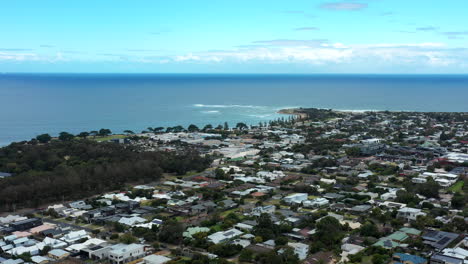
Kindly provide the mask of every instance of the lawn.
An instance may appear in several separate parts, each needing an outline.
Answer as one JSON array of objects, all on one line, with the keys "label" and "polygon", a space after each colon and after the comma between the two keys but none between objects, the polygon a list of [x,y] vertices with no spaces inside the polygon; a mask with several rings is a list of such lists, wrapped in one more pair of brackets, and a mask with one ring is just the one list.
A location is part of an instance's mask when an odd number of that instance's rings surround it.
[{"label": "lawn", "polygon": [[88,137],[91,139],[99,142],[106,141],[113,139],[119,139],[128,137],[125,135],[116,134],[118,135],[112,135],[100,137],[101,136],[92,137]]},{"label": "lawn", "polygon": [[464,184],[464,181],[460,181],[456,183],[449,188],[450,191],[455,192],[461,192],[463,188]]}]

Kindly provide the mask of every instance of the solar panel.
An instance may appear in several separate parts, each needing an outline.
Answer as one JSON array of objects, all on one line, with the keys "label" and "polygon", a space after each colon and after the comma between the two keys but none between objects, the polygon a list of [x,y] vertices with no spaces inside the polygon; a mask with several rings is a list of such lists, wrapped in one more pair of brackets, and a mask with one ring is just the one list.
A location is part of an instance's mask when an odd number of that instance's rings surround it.
[{"label": "solar panel", "polygon": [[450,238],[448,237],[444,237],[444,238],[438,241],[437,244],[442,245],[446,244],[449,240],[450,242]]}]

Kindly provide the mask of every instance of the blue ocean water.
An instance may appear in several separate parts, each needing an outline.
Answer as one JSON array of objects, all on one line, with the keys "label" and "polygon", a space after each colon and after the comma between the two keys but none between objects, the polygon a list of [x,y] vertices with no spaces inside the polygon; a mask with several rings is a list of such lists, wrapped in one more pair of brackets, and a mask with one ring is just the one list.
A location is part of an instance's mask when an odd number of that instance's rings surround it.
[{"label": "blue ocean water", "polygon": [[468,111],[468,75],[253,75],[129,74],[0,74],[0,145],[5,145],[13,141],[29,139],[41,133],[49,133],[55,135],[64,130],[73,133],[108,128],[115,132],[121,132],[127,129],[140,131],[148,127],[185,125],[193,123],[200,126],[207,124],[218,125],[227,121],[232,125],[238,122],[245,122],[251,124],[278,118],[277,110],[290,107],[306,107],[329,108],[343,110],[392,110],[415,111]]}]

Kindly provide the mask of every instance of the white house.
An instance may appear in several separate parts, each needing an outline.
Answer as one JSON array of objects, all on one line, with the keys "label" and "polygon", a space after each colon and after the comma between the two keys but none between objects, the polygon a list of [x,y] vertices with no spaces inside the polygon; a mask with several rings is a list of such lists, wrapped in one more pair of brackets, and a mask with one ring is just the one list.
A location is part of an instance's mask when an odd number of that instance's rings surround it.
[{"label": "white house", "polygon": [[416,220],[418,216],[423,216],[427,214],[423,212],[422,213],[421,209],[412,208],[408,207],[405,207],[398,210],[397,217],[402,218],[403,218],[408,221],[412,220]]},{"label": "white house", "polygon": [[318,198],[311,200],[307,200],[303,202],[304,207],[312,208],[316,208],[325,206],[329,205],[329,200],[324,198]]},{"label": "white house", "polygon": [[289,245],[292,249],[293,248],[295,254],[297,254],[299,259],[302,260],[306,259],[308,254],[309,249],[309,245],[302,243],[298,243],[288,242],[288,247]]},{"label": "white house", "polygon": [[209,241],[215,244],[218,244],[232,239],[242,234],[243,234],[243,232],[239,230],[232,228],[234,229],[231,229],[224,231],[217,232],[207,237]]},{"label": "white house", "polygon": [[112,264],[122,264],[127,263],[140,258],[144,256],[145,255],[144,246],[145,245],[137,244],[128,244],[130,245],[122,244],[117,244],[107,248],[108,250],[105,254],[105,255],[109,260]]},{"label": "white house", "polygon": [[289,195],[283,198],[284,201],[289,204],[300,204],[308,199],[308,194],[306,193],[295,193],[290,195]]}]

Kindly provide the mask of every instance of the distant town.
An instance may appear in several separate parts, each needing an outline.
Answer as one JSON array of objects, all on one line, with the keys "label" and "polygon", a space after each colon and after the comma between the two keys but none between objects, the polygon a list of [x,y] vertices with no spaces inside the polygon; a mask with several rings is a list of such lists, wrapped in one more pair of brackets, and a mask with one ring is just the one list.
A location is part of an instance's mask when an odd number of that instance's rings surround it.
[{"label": "distant town", "polygon": [[376,264],[462,264],[468,263],[468,136],[468,113],[367,111],[350,112],[311,108],[283,109],[284,118],[254,125],[238,123],[232,128],[227,123],[199,126],[152,127],[140,132],[126,130],[124,134],[113,134],[109,128],[75,134],[63,132],[56,138],[44,133],[31,140],[13,143],[0,149],[0,264],[45,263],[179,264],[200,263],[289,263],[320,264],[351,263]]}]

